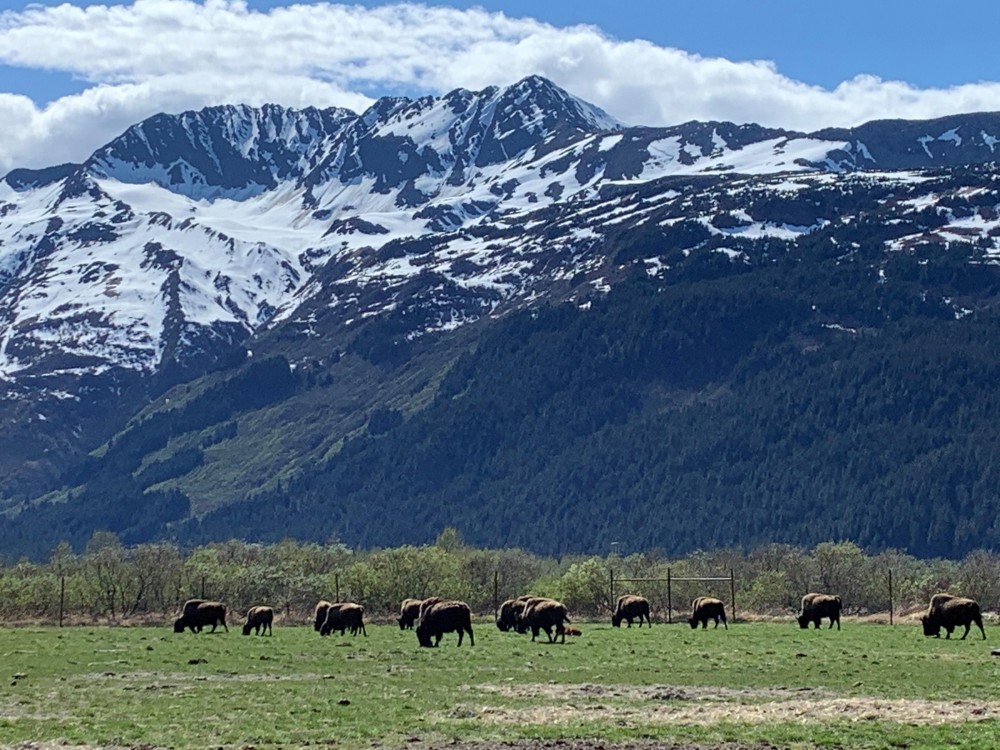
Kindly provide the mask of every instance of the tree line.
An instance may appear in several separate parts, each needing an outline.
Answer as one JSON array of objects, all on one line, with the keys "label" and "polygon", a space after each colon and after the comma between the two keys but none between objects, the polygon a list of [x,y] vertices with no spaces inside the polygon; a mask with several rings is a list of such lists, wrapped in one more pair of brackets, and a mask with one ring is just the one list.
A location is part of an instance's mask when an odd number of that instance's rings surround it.
[{"label": "tree line", "polygon": [[[260,603],[271,606],[293,621],[305,622],[318,599],[354,600],[364,605],[370,618],[394,617],[403,599],[436,596],[467,601],[477,615],[490,615],[496,602],[528,593],[558,598],[579,618],[604,618],[610,614],[614,596],[625,592],[644,595],[651,603],[655,618],[665,619],[667,594],[664,582],[624,582],[631,578],[676,578],[735,574],[737,602],[740,614],[785,615],[797,609],[801,595],[812,590],[840,593],[847,614],[878,614],[889,610],[888,571],[893,570],[896,612],[924,607],[932,594],[945,590],[977,599],[986,611],[1000,608],[1000,555],[978,550],[959,560],[918,558],[893,550],[870,555],[853,542],[824,542],[812,547],[768,543],[748,550],[722,549],[672,558],[657,550],[600,556],[545,557],[520,549],[482,549],[467,545],[452,527],[441,532],[433,544],[358,551],[336,542],[322,544],[284,540],[273,545],[234,540],[184,550],[168,541],[125,546],[112,532],[95,532],[81,554],[62,542],[44,562],[6,561],[0,567],[0,618],[8,622],[56,622],[61,613],[68,622],[160,622],[173,618],[186,598],[205,597],[222,601],[237,615]],[[685,611],[692,597],[708,594],[730,601],[729,583],[674,583],[672,587],[674,613]]]}]

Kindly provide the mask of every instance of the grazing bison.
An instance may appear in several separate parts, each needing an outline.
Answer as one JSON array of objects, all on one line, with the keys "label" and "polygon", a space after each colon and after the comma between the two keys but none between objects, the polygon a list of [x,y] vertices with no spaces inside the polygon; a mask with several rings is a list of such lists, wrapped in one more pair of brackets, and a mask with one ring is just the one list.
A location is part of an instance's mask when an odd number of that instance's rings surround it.
[{"label": "grazing bison", "polygon": [[321,636],[326,636],[336,629],[343,636],[348,629],[355,636],[360,632],[367,638],[367,633],[363,621],[364,607],[355,603],[337,603],[329,605],[326,618],[319,632]]},{"label": "grazing bison", "polygon": [[822,618],[830,618],[829,628],[833,628],[835,622],[839,631],[842,605],[841,596],[816,593],[809,593],[802,597],[800,611],[796,618],[801,629],[807,629],[810,623],[814,623],[816,629],[820,629]]},{"label": "grazing bison", "polygon": [[714,620],[716,629],[721,619],[725,629],[728,629],[724,603],[719,599],[711,597],[698,597],[692,601],[692,615],[688,621],[692,629],[696,629],[700,622],[703,629],[707,629],[707,624],[710,619]]},{"label": "grazing bison", "polygon": [[507,600],[502,603],[498,611],[496,624],[499,630],[506,632],[511,630],[515,630],[520,616],[523,612],[525,603],[534,597],[525,595],[516,598]]},{"label": "grazing bison", "polygon": [[226,606],[217,602],[208,602],[201,600],[190,600],[185,603],[181,617],[174,622],[174,633],[182,633],[187,627],[194,633],[200,632],[203,627],[211,626],[211,632],[215,632],[217,626],[221,624],[227,633],[228,629],[226,622]]},{"label": "grazing bison", "polygon": [[625,594],[619,597],[611,620],[613,627],[619,627],[623,620],[627,621],[629,629],[632,625],[633,619],[638,619],[638,627],[642,626],[644,617],[648,626],[651,627],[649,601],[643,597]]},{"label": "grazing bison", "polygon": [[423,600],[407,598],[401,603],[400,614],[397,621],[401,630],[412,629],[416,620],[419,618],[420,608]]},{"label": "grazing bison", "polygon": [[255,630],[257,635],[262,635],[265,631],[268,635],[272,635],[272,626],[274,615],[273,608],[266,606],[256,606],[249,609],[246,616],[246,622],[243,627],[242,634],[249,635],[251,630]]},{"label": "grazing bison", "polygon": [[949,594],[940,594],[933,596],[927,612],[921,618],[924,636],[939,637],[941,627],[946,630],[946,638],[950,638],[955,627],[964,626],[965,630],[962,636],[963,641],[968,634],[973,623],[977,625],[982,634],[982,639],[986,638],[979,605],[975,600],[957,597]]},{"label": "grazing bison", "polygon": [[469,633],[470,646],[474,646],[474,638],[471,623],[471,610],[466,602],[456,601],[441,601],[424,610],[415,631],[420,647],[434,647],[438,646],[444,633],[453,632],[458,632],[458,645],[461,646],[464,633]]},{"label": "grazing bison", "polygon": [[514,628],[518,634],[526,634],[531,627],[527,619],[528,610],[532,608],[538,603],[555,600],[545,597],[530,596],[528,597],[522,597],[523,600],[514,604],[514,615],[515,621]]},{"label": "grazing bison", "polygon": [[532,641],[536,640],[540,630],[544,630],[548,638],[548,642],[552,643],[557,639],[561,638],[561,642],[565,643],[565,633],[564,622],[570,622],[566,607],[560,602],[550,599],[541,599],[530,604],[524,610],[523,621],[532,632]]},{"label": "grazing bison", "polygon": [[326,619],[328,610],[331,605],[330,601],[320,600],[314,608],[314,631],[320,631]]},{"label": "grazing bison", "polygon": [[435,605],[445,600],[440,597],[430,597],[423,600],[420,605],[419,616],[422,619],[428,610]]}]

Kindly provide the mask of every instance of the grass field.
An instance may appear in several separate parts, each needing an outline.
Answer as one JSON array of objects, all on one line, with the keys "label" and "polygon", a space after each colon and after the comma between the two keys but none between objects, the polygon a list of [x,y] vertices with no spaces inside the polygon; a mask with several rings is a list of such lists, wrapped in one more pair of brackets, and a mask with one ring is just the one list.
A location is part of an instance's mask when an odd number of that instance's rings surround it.
[{"label": "grass field", "polygon": [[237,626],[227,634],[174,635],[169,628],[8,628],[0,644],[0,747],[117,746],[261,748],[335,745],[340,748],[450,744],[522,739],[589,738],[608,743],[652,738],[710,747],[723,743],[770,743],[778,747],[969,748],[1000,747],[1000,657],[991,656],[991,641],[926,639],[914,625],[892,627],[848,622],[842,631],[802,631],[793,623],[740,623],[726,630],[691,631],[685,624],[615,630],[608,624],[582,624],[583,635],[561,644],[531,643],[530,637],[498,632],[491,622],[476,623],[476,646],[457,648],[455,634],[446,635],[439,649],[418,649],[414,634],[388,625],[368,627],[369,636],[321,638],[307,627],[275,627],[274,637],[242,637]]}]

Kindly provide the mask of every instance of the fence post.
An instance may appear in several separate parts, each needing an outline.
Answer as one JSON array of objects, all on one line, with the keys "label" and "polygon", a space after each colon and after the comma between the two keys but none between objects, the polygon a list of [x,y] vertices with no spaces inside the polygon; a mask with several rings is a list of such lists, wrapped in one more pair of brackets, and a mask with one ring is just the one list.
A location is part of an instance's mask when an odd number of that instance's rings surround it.
[{"label": "fence post", "polygon": [[613,568],[609,568],[609,606],[613,608],[616,600],[615,595],[615,586],[614,573]]},{"label": "fence post", "polygon": [[59,615],[59,627],[63,628],[65,605],[65,574],[61,574],[60,579],[60,592]]},{"label": "fence post", "polygon": [[494,572],[493,601],[493,609],[495,621],[498,619],[499,595],[499,574],[497,569]]},{"label": "fence post", "polygon": [[889,605],[889,624],[894,625],[894,618],[893,579],[892,569],[888,569],[888,583]]},{"label": "fence post", "polygon": [[734,569],[731,568],[730,575],[731,600],[732,618],[733,622],[736,623],[737,619],[737,612],[735,590],[735,578]]},{"label": "fence post", "polygon": [[672,599],[671,576],[671,570],[668,566],[667,573],[667,594],[668,614],[668,618],[667,620],[668,624],[672,623]]},{"label": "fence post", "polygon": [[340,596],[340,578],[339,573],[335,573],[335,593],[336,601],[339,602],[341,601]]},{"label": "fence post", "polygon": [[201,577],[201,593],[200,598],[205,600],[206,592],[206,584],[205,586],[206,579],[204,573]]}]

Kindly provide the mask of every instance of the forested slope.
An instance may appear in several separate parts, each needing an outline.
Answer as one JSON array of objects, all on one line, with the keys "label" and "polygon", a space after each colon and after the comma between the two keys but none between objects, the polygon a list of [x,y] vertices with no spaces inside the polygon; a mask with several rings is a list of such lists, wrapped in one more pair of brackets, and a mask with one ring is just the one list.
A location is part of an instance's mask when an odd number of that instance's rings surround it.
[{"label": "forested slope", "polygon": [[[407,421],[348,442],[338,455],[282,488],[184,525],[183,535],[197,541],[231,535],[262,539],[338,537],[351,545],[374,546],[428,541],[445,526],[455,526],[474,544],[523,546],[544,553],[602,551],[612,540],[628,540],[629,548],[682,552],[701,547],[851,539],[873,549],[898,546],[920,555],[955,555],[1000,542],[997,456],[1000,434],[1000,364],[996,356],[997,317],[987,312],[961,318],[927,301],[965,282],[962,272],[893,269],[889,282],[878,284],[860,258],[856,263],[824,262],[806,272],[794,262],[716,279],[633,280],[583,310],[567,304],[526,311],[497,324],[449,372],[433,404]],[[987,293],[999,282],[994,268],[978,268],[975,282]]]}]

